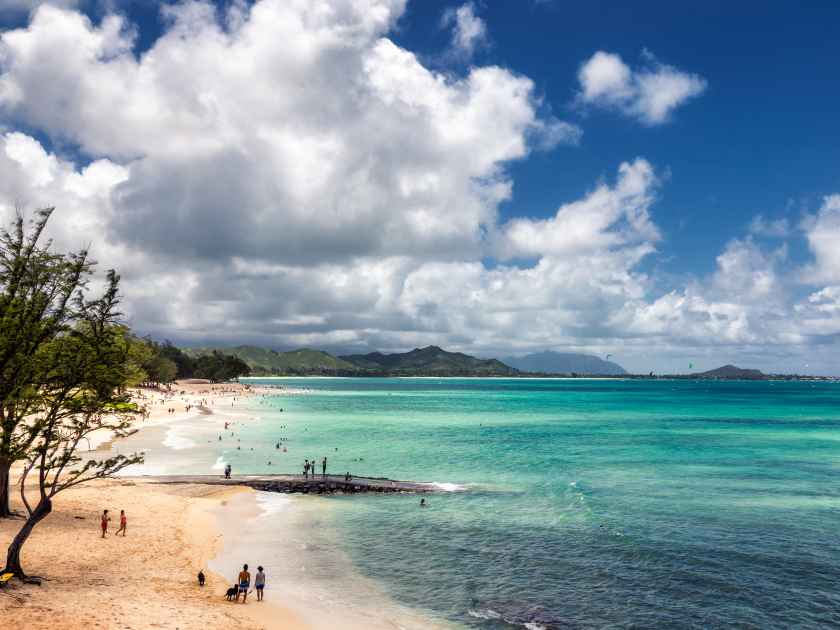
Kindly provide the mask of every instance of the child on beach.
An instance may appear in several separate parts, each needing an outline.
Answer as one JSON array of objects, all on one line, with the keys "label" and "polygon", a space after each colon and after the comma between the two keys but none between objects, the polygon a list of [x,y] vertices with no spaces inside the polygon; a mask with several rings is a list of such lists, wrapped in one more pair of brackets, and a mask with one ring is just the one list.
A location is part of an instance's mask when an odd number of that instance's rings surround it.
[{"label": "child on beach", "polygon": [[257,594],[257,600],[262,602],[263,598],[263,592],[265,584],[265,575],[264,570],[262,566],[258,566],[258,570],[255,577],[255,587]]},{"label": "child on beach", "polygon": [[108,514],[108,510],[105,508],[101,517],[101,524],[102,538],[105,538],[106,536],[108,526],[108,522],[111,520]]},{"label": "child on beach", "polygon": [[119,535],[122,531],[124,538],[126,534],[127,520],[124,510],[121,510],[120,515],[120,526],[115,535]]}]

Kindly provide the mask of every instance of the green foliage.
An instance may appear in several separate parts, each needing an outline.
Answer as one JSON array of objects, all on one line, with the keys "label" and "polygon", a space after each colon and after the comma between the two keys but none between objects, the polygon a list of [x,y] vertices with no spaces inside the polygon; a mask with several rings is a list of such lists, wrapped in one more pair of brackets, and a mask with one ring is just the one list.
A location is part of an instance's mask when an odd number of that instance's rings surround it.
[{"label": "green foliage", "polygon": [[53,210],[49,208],[37,212],[34,221],[27,225],[22,216],[18,215],[11,228],[0,231],[0,516],[8,516],[8,472],[12,463],[25,457],[37,435],[25,420],[43,401],[42,384],[52,368],[50,355],[43,350],[58,337],[67,334],[80,319],[85,305],[81,297],[92,268],[85,250],[63,254],[49,251],[50,243],[41,244],[41,237]]},{"label": "green foliage", "polygon": [[[19,490],[27,513],[26,520],[8,548],[5,568],[20,578],[26,578],[21,563],[21,549],[35,526],[51,512],[53,497],[61,491],[94,479],[112,476],[127,466],[142,461],[142,455],[118,455],[102,460],[84,457],[80,452],[80,444],[96,431],[108,431],[116,439],[131,435],[133,418],[144,410],[131,401],[126,389],[135,374],[136,348],[124,327],[117,323],[118,288],[119,278],[115,272],[109,270],[107,289],[99,298],[88,300],[81,291],[74,298],[74,316],[63,329],[40,345],[31,358],[35,379],[28,386],[28,414],[19,434],[26,436],[27,449],[21,454],[24,464]],[[37,472],[37,501],[31,501],[26,488],[26,479],[33,471]]]},{"label": "green foliage", "polygon": [[175,364],[176,370],[177,378],[189,378],[193,377],[195,368],[195,363],[194,359],[167,340],[158,346],[158,350],[161,355]]},{"label": "green foliage", "polygon": [[194,377],[199,378],[206,379],[216,382],[226,381],[250,374],[250,369],[248,365],[236,356],[224,354],[214,350],[212,353],[199,356],[195,361]]}]

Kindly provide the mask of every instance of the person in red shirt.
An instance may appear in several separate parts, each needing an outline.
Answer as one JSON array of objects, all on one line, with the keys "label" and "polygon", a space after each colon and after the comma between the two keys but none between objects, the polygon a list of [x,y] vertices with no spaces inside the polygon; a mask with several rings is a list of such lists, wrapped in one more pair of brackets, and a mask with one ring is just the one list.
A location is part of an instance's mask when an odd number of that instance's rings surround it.
[{"label": "person in red shirt", "polygon": [[126,534],[127,520],[124,510],[121,510],[120,515],[120,526],[115,535],[119,535],[122,531],[124,538]]}]

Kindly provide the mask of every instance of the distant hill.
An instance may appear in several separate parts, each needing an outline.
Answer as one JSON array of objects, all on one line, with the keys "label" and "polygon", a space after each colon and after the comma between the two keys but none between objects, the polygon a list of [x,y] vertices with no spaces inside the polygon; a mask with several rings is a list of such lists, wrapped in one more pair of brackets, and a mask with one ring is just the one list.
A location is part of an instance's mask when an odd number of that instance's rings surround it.
[{"label": "distant hill", "polygon": [[183,350],[188,355],[194,357],[217,350],[240,358],[252,369],[252,375],[321,375],[344,376],[514,376],[518,374],[516,370],[495,359],[483,360],[465,354],[448,352],[436,346],[413,350],[405,353],[385,354],[377,352],[367,354],[336,357],[324,351],[309,349],[281,352],[255,346],[244,345],[224,348],[192,348]]},{"label": "distant hill", "polygon": [[333,356],[326,352],[307,348],[284,352],[277,351],[255,346],[244,345],[235,347],[217,348],[193,348],[184,350],[189,356],[196,356],[216,350],[236,356],[248,364],[254,373],[303,375],[304,374],[325,374],[346,370],[355,371],[355,366]]},{"label": "distant hill", "polygon": [[611,361],[607,361],[593,355],[570,353],[562,353],[551,351],[546,351],[519,357],[510,357],[501,359],[504,363],[521,371],[551,374],[574,374],[601,375],[622,375],[626,374],[625,368]]},{"label": "distant hill", "polygon": [[690,376],[696,378],[719,379],[759,380],[767,378],[765,374],[759,370],[755,369],[745,369],[739,368],[733,365],[726,365],[715,369],[700,373],[691,374]]},{"label": "distant hill", "polygon": [[448,352],[436,346],[430,346],[403,353],[385,354],[378,352],[361,355],[350,355],[338,357],[362,370],[397,375],[464,376],[468,375],[483,376],[513,376],[517,374],[517,370],[495,359],[480,359],[461,353]]}]

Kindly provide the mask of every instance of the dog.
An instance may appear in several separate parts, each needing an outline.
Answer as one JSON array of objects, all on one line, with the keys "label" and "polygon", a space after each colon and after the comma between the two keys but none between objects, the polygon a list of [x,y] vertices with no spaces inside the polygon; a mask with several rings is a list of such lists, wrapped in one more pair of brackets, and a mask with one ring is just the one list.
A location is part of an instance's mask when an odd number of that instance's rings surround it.
[{"label": "dog", "polygon": [[234,584],[232,587],[228,588],[226,594],[226,599],[229,601],[234,601],[237,597],[239,592],[239,588],[238,584]]}]

